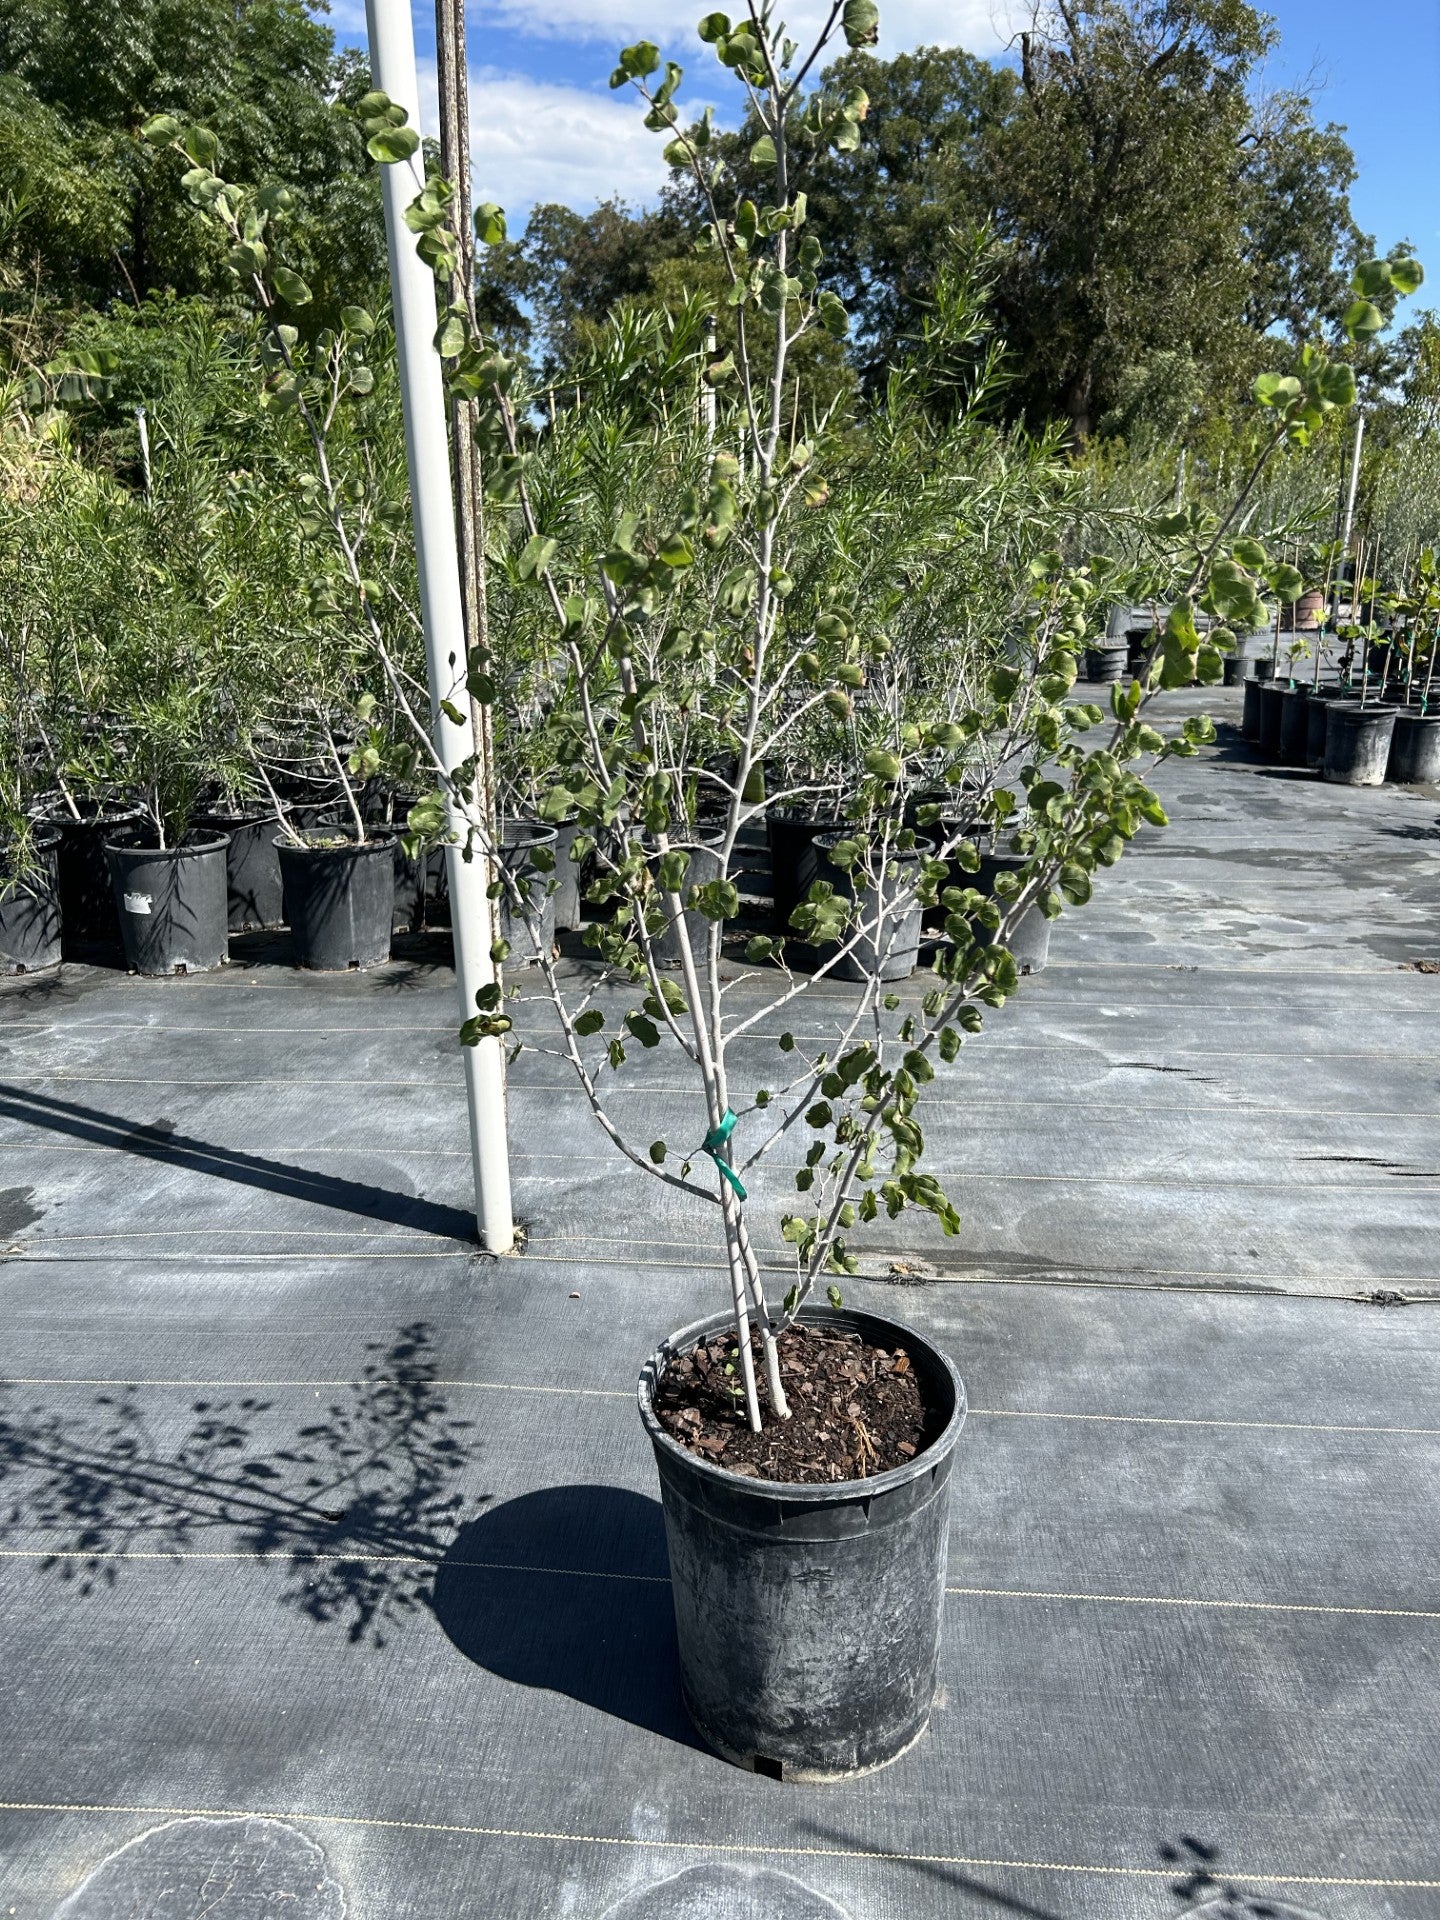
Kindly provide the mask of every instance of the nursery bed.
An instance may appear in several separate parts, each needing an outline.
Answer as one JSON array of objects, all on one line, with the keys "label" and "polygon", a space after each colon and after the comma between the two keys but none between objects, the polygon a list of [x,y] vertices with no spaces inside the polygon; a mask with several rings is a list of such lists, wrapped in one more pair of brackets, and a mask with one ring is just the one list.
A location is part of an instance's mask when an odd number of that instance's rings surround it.
[{"label": "nursery bed", "polygon": [[[432,942],[367,977],[297,978],[257,939],[225,974],[160,983],[75,967],[0,993],[0,1666],[0,1910],[45,1917],[119,1850],[74,1915],[130,1914],[165,1881],[263,1886],[294,1917],[602,1916],[1166,1916],[1203,1904],[1219,1880],[1330,1920],[1422,1920],[1440,1896],[1440,1369],[1439,981],[1401,963],[1440,955],[1440,796],[1339,791],[1248,760],[1223,725],[1217,749],[1166,771],[1173,824],[1055,929],[1051,959],[947,1081],[929,1130],[966,1224],[958,1244],[903,1221],[865,1239],[873,1260],[846,1299],[908,1319],[955,1355],[973,1407],[957,1460],[942,1693],[929,1735],[891,1770],[840,1788],[793,1788],[734,1771],[698,1749],[678,1703],[658,1499],[631,1387],[655,1339],[717,1306],[708,1222],[624,1172],[543,1060],[512,1076],[517,1205],[532,1234],[525,1255],[496,1264],[468,1245],[463,1084],[449,1037],[454,987]],[[636,1088],[682,1139],[687,1113],[664,1048],[635,1062]],[[1233,719],[1238,693],[1204,703]]]}]

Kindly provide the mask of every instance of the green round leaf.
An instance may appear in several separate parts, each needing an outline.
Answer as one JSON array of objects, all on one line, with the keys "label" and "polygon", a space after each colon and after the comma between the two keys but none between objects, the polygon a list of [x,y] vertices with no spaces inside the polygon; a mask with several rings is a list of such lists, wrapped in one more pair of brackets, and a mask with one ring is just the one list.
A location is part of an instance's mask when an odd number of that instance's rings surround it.
[{"label": "green round leaf", "polygon": [[313,296],[307,282],[297,273],[287,267],[276,265],[273,270],[272,277],[276,292],[290,305],[301,306],[309,303]]},{"label": "green round leaf", "polygon": [[1378,307],[1366,300],[1356,300],[1346,312],[1343,319],[1344,328],[1349,337],[1358,340],[1368,340],[1383,330],[1385,323],[1384,316]]},{"label": "green round leaf", "polygon": [[477,237],[482,245],[491,246],[505,241],[507,234],[506,216],[503,209],[495,203],[483,202],[474,211],[474,224]]},{"label": "green round leaf", "polygon": [[842,28],[848,46],[852,49],[873,46],[879,39],[879,9],[874,0],[846,0],[842,15]]},{"label": "green round leaf", "polygon": [[1389,262],[1391,282],[1400,294],[1407,295],[1414,293],[1424,281],[1424,269],[1420,262],[1412,258],[1402,258]]},{"label": "green round leaf", "polygon": [[385,128],[372,135],[367,142],[367,151],[372,159],[383,164],[391,164],[407,160],[418,150],[420,143],[419,135],[411,128],[403,126]]}]

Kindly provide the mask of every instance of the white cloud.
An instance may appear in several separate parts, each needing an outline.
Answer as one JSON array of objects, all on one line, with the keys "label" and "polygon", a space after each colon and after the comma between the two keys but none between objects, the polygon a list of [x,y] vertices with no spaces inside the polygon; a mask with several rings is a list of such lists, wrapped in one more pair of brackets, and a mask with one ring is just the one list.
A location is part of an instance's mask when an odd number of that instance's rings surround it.
[{"label": "white cloud", "polygon": [[[483,53],[486,19],[541,41],[560,38],[597,47],[595,89],[480,66],[470,71],[470,117],[475,199],[494,199],[506,208],[512,233],[519,233],[532,205],[553,200],[582,211],[613,195],[637,205],[654,202],[668,173],[661,157],[662,140],[645,128],[632,91],[610,94],[602,87],[610,50],[643,33],[686,61],[692,78],[725,77],[691,58],[709,55],[694,36],[690,12],[680,32],[674,0],[546,0],[543,8],[527,0],[471,0],[469,41],[472,53]],[[1007,39],[1006,9],[1019,18],[1015,0],[882,0],[882,54],[925,43],[960,43],[978,52],[993,52]],[[434,62],[421,62],[421,126],[430,134],[437,128]],[[798,0],[784,15],[795,32],[824,16],[823,0]],[[701,104],[683,94],[680,103],[687,113],[699,113]],[[720,103],[720,119],[726,121],[737,100]],[[703,10],[703,0],[690,0],[695,20]]]},{"label": "white cloud", "polygon": [[[487,69],[471,69],[469,96],[474,201],[494,200],[506,209],[511,234],[518,236],[533,204],[556,201],[583,212],[605,198],[618,197],[637,205],[655,200],[669,171],[662,158],[663,139],[644,127],[633,93],[614,95]],[[438,128],[437,81],[434,62],[419,63],[421,130],[433,138]]]},{"label": "white cloud", "polygon": [[557,201],[583,211],[611,194],[639,203],[655,198],[668,171],[660,155],[664,140],[645,128],[632,96],[617,97],[513,75],[472,72],[469,107],[475,199],[494,198],[514,215],[540,201]]},{"label": "white cloud", "polygon": [[[656,41],[667,54],[685,61],[701,51],[693,26],[707,8],[695,0],[689,12],[670,0],[539,0],[472,0],[471,15],[480,29],[488,21],[525,36],[597,43],[609,48],[643,35]],[[1015,22],[1032,10],[1015,0],[881,0],[881,54],[890,54],[922,44],[960,45],[979,53],[991,53],[1007,43]],[[781,14],[797,42],[818,28],[827,10],[823,0],[793,0]],[[731,0],[732,18],[744,13],[743,5]],[[837,35],[837,52],[844,49]]]}]

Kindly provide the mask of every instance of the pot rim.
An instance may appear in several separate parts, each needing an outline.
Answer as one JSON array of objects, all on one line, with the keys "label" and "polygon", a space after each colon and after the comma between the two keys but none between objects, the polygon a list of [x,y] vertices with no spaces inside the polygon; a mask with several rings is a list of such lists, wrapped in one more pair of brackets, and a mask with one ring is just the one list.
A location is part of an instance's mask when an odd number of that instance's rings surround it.
[{"label": "pot rim", "polygon": [[[58,827],[46,817],[32,818],[30,841],[31,846],[35,851],[43,853],[52,851],[59,846],[61,837]],[[0,837],[0,857],[12,851],[16,843],[9,835]]]},{"label": "pot rim", "polygon": [[844,822],[837,819],[831,814],[820,815],[798,802],[776,802],[766,804],[763,817],[767,822],[773,819],[783,823],[814,827],[817,832],[846,826]]},{"label": "pot rim", "polygon": [[[841,840],[863,831],[860,827],[846,827],[832,829],[816,834],[814,844],[827,852]],[[892,848],[886,855],[887,862],[918,863],[926,856],[920,847],[907,850]],[[876,850],[873,841],[866,852]],[[868,875],[869,869],[861,869],[861,872]],[[845,871],[855,872],[853,867]],[[907,829],[913,832],[919,829]]]},{"label": "pot rim", "polygon": [[77,818],[61,807],[48,808],[38,819],[62,832],[67,828],[74,830],[111,828],[144,819],[144,810],[140,806],[123,803],[95,803],[81,802],[82,806],[93,805],[93,810]]},{"label": "pot rim", "polygon": [[553,844],[558,840],[560,823],[549,823],[520,816],[502,816],[500,820],[497,851],[501,853],[522,851]]},{"label": "pot rim", "polygon": [[[196,820],[204,824],[224,821],[240,827],[278,818],[275,808],[269,801],[256,798],[234,806],[214,805],[200,809],[196,815]],[[290,804],[303,805],[309,803],[297,802]]]},{"label": "pot rim", "polygon": [[[337,826],[299,829],[301,838],[298,843],[283,833],[273,836],[272,845],[282,853],[288,852],[296,856],[312,855],[318,858],[352,855],[362,857],[381,851],[391,852],[400,836],[393,829],[380,827],[368,831],[364,842],[357,841],[351,830]],[[344,844],[317,845],[312,843],[312,835],[332,840],[343,834]]]},{"label": "pot rim", "polygon": [[818,1304],[801,1308],[798,1318],[803,1323],[849,1330],[844,1323],[858,1319],[871,1322],[925,1348],[951,1381],[956,1405],[943,1429],[906,1464],[867,1478],[820,1483],[775,1481],[741,1474],[696,1455],[675,1441],[658,1420],[653,1407],[653,1387],[662,1377],[668,1360],[693,1348],[704,1336],[733,1325],[733,1314],[727,1309],[695,1321],[668,1336],[646,1361],[638,1377],[637,1396],[642,1422],[653,1443],[688,1469],[731,1490],[751,1490],[766,1498],[816,1505],[872,1498],[903,1486],[928,1471],[953,1449],[967,1418],[968,1404],[963,1382],[951,1358],[930,1339],[906,1323],[859,1308],[835,1309]]},{"label": "pot rim", "polygon": [[186,836],[187,844],[167,848],[151,847],[138,840],[108,841],[104,844],[106,853],[132,854],[148,860],[177,860],[189,856],[203,856],[227,849],[231,842],[231,836],[223,832],[200,829],[203,844],[198,844],[190,834]]}]

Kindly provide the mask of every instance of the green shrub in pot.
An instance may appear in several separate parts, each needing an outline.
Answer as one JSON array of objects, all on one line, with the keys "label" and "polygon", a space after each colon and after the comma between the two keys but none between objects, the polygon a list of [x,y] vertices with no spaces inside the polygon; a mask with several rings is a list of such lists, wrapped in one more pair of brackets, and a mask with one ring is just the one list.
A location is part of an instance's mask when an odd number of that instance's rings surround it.
[{"label": "green shrub in pot", "polygon": [[[642,1406],[665,1493],[685,1689],[698,1726],[721,1752],[762,1770],[826,1776],[884,1763],[922,1731],[933,1694],[945,1542],[943,1487],[965,1403],[952,1366],[918,1335],[848,1310],[839,1291],[865,1224],[915,1208],[954,1234],[960,1221],[925,1153],[924,1091],[1020,982],[1007,937],[1026,914],[1080,907],[1142,829],[1165,824],[1149,770],[1214,737],[1201,715],[1162,731],[1149,704],[1161,690],[1220,679],[1221,655],[1201,627],[1250,618],[1281,563],[1234,531],[1267,459],[1354,398],[1350,371],[1313,347],[1255,388],[1261,423],[1255,467],[1225,512],[1150,517],[1147,565],[1167,609],[1144,677],[1111,689],[1106,709],[1072,696],[1092,610],[1132,589],[1115,560],[1087,556],[1043,501],[1027,512],[982,487],[957,519],[954,490],[979,450],[960,413],[934,417],[897,376],[860,425],[885,468],[821,413],[793,429],[788,355],[808,332],[845,333],[844,306],[824,286],[793,169],[798,148],[855,145],[866,99],[803,85],[832,34],[865,47],[879,30],[872,0],[846,0],[811,49],[790,48],[761,17],[706,16],[700,34],[745,89],[763,129],[751,155],[769,183],[762,201],[739,198],[710,156],[709,120],[685,129],[674,101],[681,71],[647,42],[623,51],[612,84],[636,89],[672,166],[689,171],[711,214],[698,243],[724,274],[738,345],[712,356],[698,327],[657,374],[662,399],[688,367],[690,405],[657,404],[634,355],[628,404],[585,409],[595,425],[574,488],[543,487],[516,369],[461,300],[443,314],[436,341],[454,394],[471,406],[490,485],[493,540],[546,684],[533,798],[542,821],[577,821],[594,871],[589,971],[558,967],[543,937],[546,867],[519,874],[502,863],[474,767],[440,763],[361,571],[352,504],[328,465],[327,409],[352,375],[363,341],[339,337],[303,350],[278,305],[299,298],[268,203],[223,180],[213,139],[159,122],[195,163],[190,191],[226,227],[237,277],[253,296],[284,393],[312,440],[324,509],[397,713],[426,753],[437,791],[411,812],[416,834],[433,830],[448,796],[464,810],[468,845],[530,930],[558,1039],[599,1126],[636,1169],[714,1215],[729,1298],[724,1311],[664,1343],[642,1378]],[[737,936],[740,838],[768,804],[800,795],[815,768],[849,829],[827,852],[848,885],[817,878],[789,918],[818,961],[800,974],[783,935]],[[818,1483],[797,1451],[814,1411],[801,1396],[807,1340],[865,1354],[871,1388],[910,1374],[923,1381],[915,1436],[883,1455],[857,1413]],[[410,224],[446,292],[458,253],[449,183],[422,175],[402,110],[375,93],[362,102],[376,159],[414,171]],[[691,1077],[694,1119],[681,1137],[647,1139],[617,1118],[609,1096],[637,1053],[663,1047]],[[1014,564],[974,625],[916,622],[914,605],[973,565],[1003,530]],[[944,943],[921,986],[897,993],[884,975],[905,904],[944,911]],[[770,1160],[791,1192],[777,1225],[795,1263],[782,1299],[766,1281],[751,1228]],[[503,676],[488,646],[438,696],[503,708]],[[514,1035],[502,982],[482,991],[465,1042]],[[1019,862],[980,890],[975,819]],[[723,1409],[718,1429],[682,1393],[697,1373]],[[773,1071],[756,1078],[754,1040],[774,1033]],[[965,792],[964,818],[949,823],[935,788]],[[746,998],[726,993],[730,968],[749,968]],[[481,238],[504,234],[498,209],[485,207]],[[704,1603],[722,1583],[731,1606]]]}]

